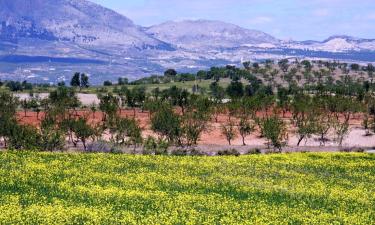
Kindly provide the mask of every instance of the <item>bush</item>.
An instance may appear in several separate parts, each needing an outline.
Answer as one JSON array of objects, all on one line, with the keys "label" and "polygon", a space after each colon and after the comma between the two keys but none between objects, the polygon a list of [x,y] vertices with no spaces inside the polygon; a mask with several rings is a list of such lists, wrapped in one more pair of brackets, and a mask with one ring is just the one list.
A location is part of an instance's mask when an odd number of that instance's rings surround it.
[{"label": "bush", "polygon": [[218,152],[218,155],[221,156],[240,156],[240,152],[235,149],[230,149],[226,150],[223,150]]},{"label": "bush", "polygon": [[143,148],[143,154],[145,155],[149,155],[154,154],[158,146],[156,139],[150,136],[145,140]]},{"label": "bush", "polygon": [[153,155],[151,154],[160,155],[167,155],[169,146],[168,142],[164,141],[160,139],[158,140],[153,137],[149,136],[145,141],[144,143],[143,150],[143,154],[148,155]]},{"label": "bush", "polygon": [[255,148],[256,149],[251,149],[246,153],[249,154],[261,154],[262,153],[261,149]]},{"label": "bush", "polygon": [[351,148],[343,148],[338,151],[343,152],[354,152],[361,153],[365,152],[365,149],[358,147],[353,147]]},{"label": "bush", "polygon": [[180,149],[176,149],[171,152],[171,155],[176,156],[185,156],[189,155],[189,153],[187,149],[182,149],[178,148]]},{"label": "bush", "polygon": [[169,144],[168,142],[161,139],[159,139],[158,142],[157,147],[155,153],[157,155],[167,155],[168,153]]}]

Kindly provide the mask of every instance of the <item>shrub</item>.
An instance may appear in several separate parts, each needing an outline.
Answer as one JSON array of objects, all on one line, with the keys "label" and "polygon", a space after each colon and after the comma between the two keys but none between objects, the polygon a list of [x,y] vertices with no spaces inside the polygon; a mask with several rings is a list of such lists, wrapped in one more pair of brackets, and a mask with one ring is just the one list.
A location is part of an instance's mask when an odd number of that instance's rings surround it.
[{"label": "shrub", "polygon": [[148,155],[154,154],[157,155],[167,155],[168,153],[169,144],[168,142],[161,139],[158,140],[153,137],[149,136],[145,141],[144,143],[143,150],[143,154]]},{"label": "shrub", "polygon": [[365,152],[365,149],[358,147],[351,147],[353,148],[348,147],[350,148],[342,148],[338,151],[343,152],[354,152],[361,153]]},{"label": "shrub", "polygon": [[240,152],[235,149],[226,149],[228,150],[223,150],[218,152],[218,155],[221,156],[240,156]]},{"label": "shrub", "polygon": [[256,149],[251,149],[246,153],[249,154],[261,154],[262,153],[261,149],[255,148]]},{"label": "shrub", "polygon": [[154,154],[156,150],[158,147],[158,145],[156,139],[150,136],[148,136],[144,143],[143,150],[143,154],[148,155]]},{"label": "shrub", "polygon": [[171,152],[171,155],[176,156],[185,156],[189,155],[189,153],[187,149],[183,149],[179,148],[180,149],[176,149]]}]

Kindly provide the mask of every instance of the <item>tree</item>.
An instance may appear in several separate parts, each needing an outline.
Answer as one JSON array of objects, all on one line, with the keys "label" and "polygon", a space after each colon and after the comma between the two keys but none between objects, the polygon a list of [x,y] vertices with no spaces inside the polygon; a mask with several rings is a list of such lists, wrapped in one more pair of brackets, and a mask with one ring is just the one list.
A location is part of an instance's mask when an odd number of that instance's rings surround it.
[{"label": "tree", "polygon": [[226,90],[226,93],[233,99],[239,98],[244,96],[244,91],[243,84],[239,81],[232,81],[229,85]]},{"label": "tree", "polygon": [[10,129],[8,138],[9,145],[8,143],[8,148],[11,149],[19,150],[23,149],[30,150],[40,150],[41,145],[40,144],[41,137],[36,128],[32,126],[28,125],[26,125],[14,124]]},{"label": "tree", "polygon": [[181,133],[182,135],[181,126],[181,120],[178,114],[175,113],[170,105],[166,104],[162,105],[159,110],[152,115],[151,122],[151,129],[160,136],[161,136],[161,138],[165,139],[170,143],[175,143],[180,144],[181,142]]},{"label": "tree", "polygon": [[221,131],[222,133],[225,137],[229,144],[230,145],[232,144],[232,140],[236,138],[237,136],[236,127],[234,122],[230,121],[222,125],[221,126]]},{"label": "tree", "polygon": [[74,74],[71,80],[70,85],[73,87],[80,87],[81,85],[81,80],[80,78],[81,74],[77,72],[77,73]]},{"label": "tree", "polygon": [[245,117],[244,117],[239,120],[239,122],[238,129],[239,133],[242,138],[243,145],[246,146],[245,139],[248,136],[255,130],[255,125],[249,121],[249,119]]},{"label": "tree", "polygon": [[221,103],[225,96],[225,89],[218,84],[218,82],[214,82],[210,84],[210,90],[212,98],[215,103]]},{"label": "tree", "polygon": [[243,65],[246,70],[250,70],[251,68],[251,62],[250,61],[247,61],[243,62]]},{"label": "tree", "polygon": [[93,102],[90,106],[90,109],[93,115],[93,119],[95,119],[96,116],[95,115],[97,111],[97,105],[94,103]]},{"label": "tree", "polygon": [[188,91],[183,89],[177,88],[176,86],[172,86],[172,87],[168,89],[163,92],[163,99],[165,100],[169,100],[170,104],[173,106],[179,106],[181,109],[183,115],[185,112],[185,108],[187,107],[190,95]]},{"label": "tree", "polygon": [[315,107],[311,97],[307,95],[301,94],[302,95],[298,95],[293,99],[292,108],[293,122],[297,129],[296,132],[298,139],[297,146],[301,146],[300,145],[303,140],[306,140],[312,136],[315,132],[316,116],[314,107]]},{"label": "tree", "polygon": [[136,148],[137,144],[142,143],[142,140],[141,129],[138,124],[138,122],[134,119],[132,119],[116,117],[115,121],[109,129],[111,133],[111,138],[113,142],[119,145],[125,145],[123,144],[132,145]]},{"label": "tree", "polygon": [[351,70],[356,71],[358,71],[360,68],[359,64],[353,63],[355,64],[351,64],[351,66],[350,64]]},{"label": "tree", "polygon": [[21,101],[21,105],[24,111],[24,117],[27,117],[27,112],[29,108],[30,108],[29,103],[27,99],[25,99]]},{"label": "tree", "polygon": [[358,101],[350,97],[340,96],[332,96],[327,99],[327,103],[330,111],[334,117],[332,124],[336,134],[336,139],[341,147],[342,143],[345,137],[349,132],[350,125],[349,123],[352,116],[356,113],[362,111],[363,105]]},{"label": "tree", "polygon": [[186,111],[186,112],[182,118],[182,130],[185,139],[185,143],[187,146],[196,145],[200,137],[203,132],[209,129],[208,123],[211,117],[211,111],[212,105],[210,100],[204,97],[194,95]]},{"label": "tree", "polygon": [[321,110],[315,111],[315,114],[317,118],[315,121],[315,134],[319,136],[320,144],[321,146],[325,146],[326,143],[328,139],[327,136],[329,133],[334,124],[334,119],[332,116],[332,114],[324,110],[320,109]]},{"label": "tree", "polygon": [[267,140],[267,144],[269,148],[271,145],[280,152],[282,151],[282,147],[286,145],[286,141],[288,138],[287,134],[286,125],[283,120],[276,116],[271,116],[273,117],[268,117],[261,120],[260,127],[263,135]]},{"label": "tree", "polygon": [[120,77],[119,79],[118,77],[118,85],[122,85],[120,86],[124,85],[127,85],[129,82],[128,78],[124,78]]},{"label": "tree", "polygon": [[197,78],[200,80],[205,80],[211,78],[208,76],[208,72],[203,70],[201,70],[197,72]]},{"label": "tree", "polygon": [[82,73],[80,76],[80,89],[84,88],[88,88],[90,86],[89,83],[89,78],[86,74]]},{"label": "tree", "polygon": [[177,74],[176,70],[172,69],[169,69],[164,72],[164,76],[171,77],[175,77]]},{"label": "tree", "polygon": [[73,125],[73,131],[76,138],[76,139],[72,141],[74,142],[76,146],[77,142],[81,141],[83,145],[85,152],[87,149],[87,145],[86,147],[87,140],[95,135],[95,131],[88,123],[87,119],[85,118],[80,117],[78,120],[74,120]]},{"label": "tree", "polygon": [[103,95],[99,95],[98,98],[100,99],[99,108],[101,111],[105,113],[105,115],[103,119],[103,121],[112,120],[114,119],[119,109],[119,101],[117,97],[110,93]]},{"label": "tree", "polygon": [[[146,99],[146,88],[143,86],[138,86],[134,88],[133,88],[132,92],[133,92],[135,100],[135,105],[139,107],[142,107],[144,103],[144,102]],[[135,113],[135,111],[133,112]],[[133,115],[135,116],[135,114]]]},{"label": "tree", "polygon": [[277,93],[278,100],[277,102],[279,107],[282,111],[283,113],[283,117],[285,117],[285,113],[288,111],[289,107],[289,92],[286,88],[282,87],[279,87]]},{"label": "tree", "polygon": [[11,136],[10,132],[17,123],[15,115],[16,115],[17,108],[19,104],[19,100],[11,94],[7,92],[0,92],[0,137],[2,137],[4,141],[4,146],[7,147],[7,139],[8,141],[10,134]]},{"label": "tree", "polygon": [[279,61],[278,64],[280,68],[284,73],[288,72],[289,66],[289,60],[287,59],[283,59]]},{"label": "tree", "polygon": [[41,141],[41,146],[40,146],[43,151],[60,151],[64,149],[65,143],[65,138],[64,131],[61,129],[53,118],[48,116],[46,117],[42,120],[40,128]]},{"label": "tree", "polygon": [[[86,74],[82,73],[76,72],[73,76],[70,83],[72,87],[79,87],[80,91],[83,88],[88,88],[89,86],[89,78]],[[58,85],[61,86],[65,86],[63,85]]]},{"label": "tree", "polygon": [[108,80],[103,82],[103,86],[112,86],[112,82]]}]

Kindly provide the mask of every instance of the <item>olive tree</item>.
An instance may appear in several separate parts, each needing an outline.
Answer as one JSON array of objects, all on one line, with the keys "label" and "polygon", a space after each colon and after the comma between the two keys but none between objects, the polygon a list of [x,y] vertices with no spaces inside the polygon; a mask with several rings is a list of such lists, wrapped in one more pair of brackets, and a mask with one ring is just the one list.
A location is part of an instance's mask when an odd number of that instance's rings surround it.
[{"label": "olive tree", "polygon": [[268,149],[271,145],[274,149],[278,149],[280,153],[281,152],[283,147],[287,144],[287,141],[288,137],[286,125],[284,121],[277,116],[276,115],[262,119],[261,120],[260,127],[263,135],[267,140]]},{"label": "olive tree", "polygon": [[163,104],[165,105],[161,106],[159,110],[152,115],[151,120],[151,129],[156,133],[162,138],[168,141],[169,143],[174,144],[180,144],[181,142],[181,136],[182,132],[181,127],[181,119],[179,115],[173,111],[172,107],[168,104]]},{"label": "olive tree", "polygon": [[82,117],[81,117],[78,119],[73,121],[73,130],[75,137],[75,139],[73,139],[73,144],[74,142],[76,146],[79,141],[81,141],[82,142],[85,152],[87,148],[86,142],[95,135],[95,131],[93,127],[89,125],[87,119]]},{"label": "olive tree", "polygon": [[238,135],[237,132],[235,123],[232,121],[228,121],[228,122],[222,125],[221,126],[221,131],[224,136],[230,145],[232,144],[232,140],[234,140],[237,136]]}]

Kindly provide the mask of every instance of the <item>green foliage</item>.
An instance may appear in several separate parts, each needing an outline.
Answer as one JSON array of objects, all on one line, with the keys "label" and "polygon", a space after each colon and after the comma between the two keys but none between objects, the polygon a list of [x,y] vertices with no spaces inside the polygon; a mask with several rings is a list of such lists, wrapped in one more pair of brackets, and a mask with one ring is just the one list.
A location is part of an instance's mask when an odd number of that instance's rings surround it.
[{"label": "green foliage", "polygon": [[135,119],[123,118],[116,117],[113,124],[110,125],[109,128],[112,138],[111,137],[113,143],[120,145],[133,145],[135,148],[137,145],[142,143],[141,129],[138,124],[138,123]]},{"label": "green foliage", "polygon": [[243,143],[244,147],[246,145],[245,140],[245,138],[255,131],[255,124],[250,121],[249,118],[245,117],[241,117],[239,121],[238,128],[239,133],[242,138]]},{"label": "green foliage", "polygon": [[168,76],[173,77],[177,75],[177,74],[176,70],[172,69],[169,69],[164,72],[164,76]]},{"label": "green foliage", "polygon": [[143,150],[143,154],[148,155],[152,154],[155,155],[167,155],[168,153],[169,144],[161,139],[157,139],[153,137],[149,136],[148,136],[144,142]]},{"label": "green foliage", "polygon": [[95,132],[94,128],[89,125],[87,119],[80,117],[79,119],[75,120],[72,121],[72,130],[76,138],[74,141],[76,143],[80,141],[82,142],[85,152],[87,148],[86,142],[87,143],[88,138],[93,138],[95,134]]},{"label": "green foliage", "polygon": [[282,151],[282,147],[286,145],[287,135],[286,125],[283,120],[276,116],[272,116],[267,118],[261,119],[260,127],[263,135],[267,140],[267,144],[269,147],[272,146],[276,149],[277,149],[281,152]]},{"label": "green foliage", "polygon": [[104,118],[105,120],[110,119],[114,119],[119,109],[119,100],[117,97],[110,93],[109,93],[102,95],[98,95],[99,100],[100,98],[99,108],[101,111],[105,113],[106,117]]},{"label": "green foliage", "polygon": [[151,129],[163,138],[167,140],[171,143],[175,143],[180,144],[181,142],[181,137],[182,133],[181,126],[181,120],[178,114],[175,113],[171,107],[171,106],[165,104],[161,107],[159,111],[153,114],[151,120]]},{"label": "green foliage", "polygon": [[238,81],[232,81],[228,87],[227,86],[226,92],[229,97],[233,99],[239,98],[243,96],[244,94],[244,88],[242,82]]},{"label": "green foliage", "polygon": [[32,126],[27,125],[23,125],[15,124],[14,125],[10,127],[8,139],[8,148],[10,149],[21,150],[25,149],[32,150],[42,150],[41,147],[41,136],[36,128]]}]

